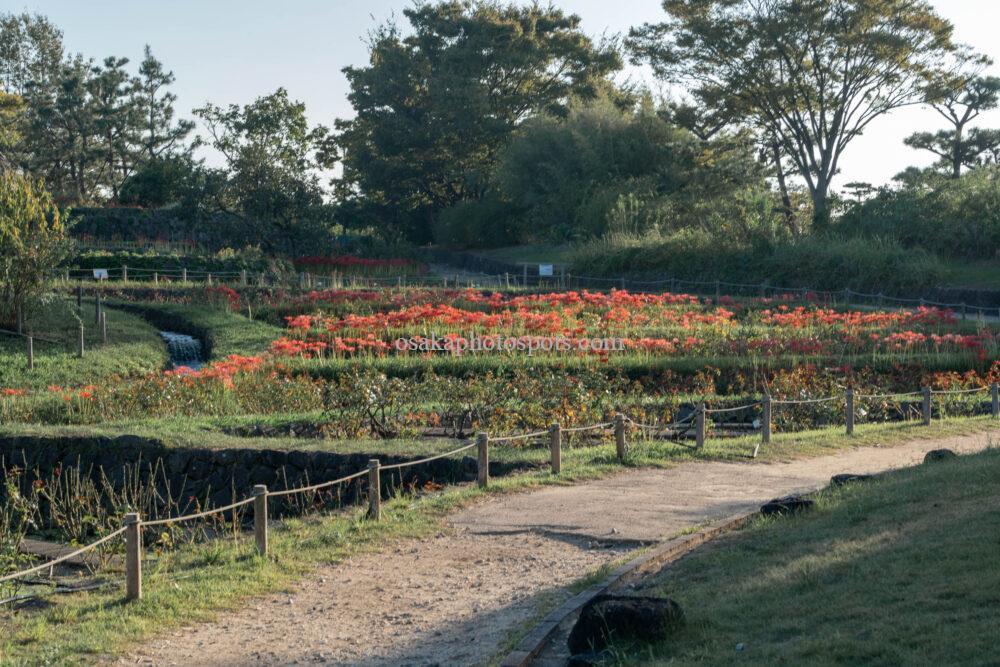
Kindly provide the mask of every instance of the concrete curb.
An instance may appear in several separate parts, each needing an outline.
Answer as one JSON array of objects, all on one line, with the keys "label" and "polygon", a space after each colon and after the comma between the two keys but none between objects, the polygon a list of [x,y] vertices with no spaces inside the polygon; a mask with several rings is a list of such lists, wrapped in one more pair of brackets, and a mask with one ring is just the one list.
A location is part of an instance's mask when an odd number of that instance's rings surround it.
[{"label": "concrete curb", "polygon": [[699,531],[663,542],[648,552],[619,567],[600,582],[575,595],[545,616],[500,663],[501,667],[528,667],[541,652],[554,632],[566,619],[575,614],[588,602],[597,596],[605,593],[614,586],[632,577],[643,574],[664,563],[674,560],[723,533],[742,527],[759,512],[753,511],[735,515],[714,523]]}]

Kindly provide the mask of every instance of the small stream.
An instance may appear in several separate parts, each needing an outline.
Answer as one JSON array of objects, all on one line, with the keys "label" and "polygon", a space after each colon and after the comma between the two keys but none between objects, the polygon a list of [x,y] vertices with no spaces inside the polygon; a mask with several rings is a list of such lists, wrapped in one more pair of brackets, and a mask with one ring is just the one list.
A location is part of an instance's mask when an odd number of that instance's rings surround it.
[{"label": "small stream", "polygon": [[200,369],[205,362],[203,346],[201,341],[191,336],[174,332],[162,331],[160,333],[166,344],[169,357],[169,368],[174,369],[182,366],[196,370]]}]

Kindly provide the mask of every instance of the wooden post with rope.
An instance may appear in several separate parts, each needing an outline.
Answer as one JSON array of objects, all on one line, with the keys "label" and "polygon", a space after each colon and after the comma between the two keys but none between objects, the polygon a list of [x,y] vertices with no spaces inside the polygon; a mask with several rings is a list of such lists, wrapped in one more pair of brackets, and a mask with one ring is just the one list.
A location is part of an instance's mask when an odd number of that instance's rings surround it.
[{"label": "wooden post with rope", "polygon": [[380,472],[380,461],[377,459],[371,459],[368,464],[369,478],[368,487],[369,503],[368,518],[377,521],[381,519],[381,495]]},{"label": "wooden post with rope", "polygon": [[126,567],[126,601],[134,601],[142,598],[142,584],[141,561],[142,543],[140,514],[136,513],[125,514],[124,521],[126,532],[125,563]]},{"label": "wooden post with rope", "polygon": [[624,463],[626,456],[625,423],[624,414],[618,413],[614,417],[614,430],[616,450],[616,455],[619,463]]},{"label": "wooden post with rope", "polygon": [[846,433],[849,436],[854,434],[855,422],[855,396],[853,387],[847,387],[845,395],[845,411]]},{"label": "wooden post with rope", "polygon": [[480,488],[486,488],[489,483],[489,437],[487,433],[482,432],[477,434],[477,483]]},{"label": "wooden post with rope", "polygon": [[267,556],[268,552],[268,541],[269,537],[268,524],[268,490],[266,485],[255,485],[253,489],[254,503],[254,516],[253,520],[255,543],[258,555],[263,556]]},{"label": "wooden post with rope", "polygon": [[923,425],[930,426],[932,419],[932,395],[930,387],[922,387],[922,411]]},{"label": "wooden post with rope", "polygon": [[551,465],[551,470],[553,474],[560,474],[561,470],[561,458],[562,436],[561,427],[558,422],[554,422],[550,427],[550,443]]},{"label": "wooden post with rope", "polygon": [[704,447],[706,431],[706,404],[703,402],[698,405],[696,417],[696,448],[701,449]]}]

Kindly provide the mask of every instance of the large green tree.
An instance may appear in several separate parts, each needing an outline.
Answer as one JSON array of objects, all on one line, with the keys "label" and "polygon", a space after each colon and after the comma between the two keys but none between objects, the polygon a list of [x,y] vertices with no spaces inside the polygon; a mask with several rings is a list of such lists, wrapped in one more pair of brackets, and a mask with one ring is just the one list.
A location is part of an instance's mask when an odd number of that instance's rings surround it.
[{"label": "large green tree", "polygon": [[687,85],[700,95],[731,100],[729,105],[759,119],[759,124],[771,132],[810,189],[815,227],[825,229],[830,219],[829,190],[844,150],[873,120],[901,106],[918,103],[924,99],[924,85],[953,49],[951,24],[937,15],[924,0],[663,0],[667,21],[632,29],[628,43],[637,61],[649,62],[660,77]]},{"label": "large green tree", "polygon": [[434,4],[419,4],[402,12],[409,23],[405,38],[393,24],[376,29],[370,40],[370,61],[367,66],[344,68],[352,90],[349,97],[357,116],[336,123],[344,176],[337,182],[345,216],[361,224],[372,224],[416,242],[429,241],[432,222],[442,209],[483,195],[500,149],[523,120],[538,113],[565,114],[569,98],[592,98],[606,86],[606,77],[622,65],[614,45],[596,45],[580,31],[580,18],[550,7],[453,0]]},{"label": "large green tree", "polygon": [[286,90],[279,88],[276,92],[259,98],[246,106],[232,105],[224,108],[209,104],[195,110],[195,114],[202,118],[210,134],[210,145],[225,157],[228,175],[216,203],[224,210],[275,228],[281,233],[272,244],[276,250],[280,242],[288,245],[283,249],[293,252],[304,252],[316,234],[324,233],[327,223],[320,173],[333,166],[328,129],[321,125],[310,128],[303,103],[289,98]]}]

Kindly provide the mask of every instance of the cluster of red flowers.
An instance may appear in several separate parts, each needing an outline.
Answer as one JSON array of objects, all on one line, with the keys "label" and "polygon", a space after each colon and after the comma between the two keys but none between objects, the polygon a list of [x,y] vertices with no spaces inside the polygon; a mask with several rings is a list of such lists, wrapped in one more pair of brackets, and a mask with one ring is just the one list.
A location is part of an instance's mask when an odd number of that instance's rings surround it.
[{"label": "cluster of red flowers", "polygon": [[210,301],[217,299],[224,299],[233,310],[239,310],[241,306],[241,299],[239,293],[235,290],[226,286],[215,286],[205,288],[206,295]]},{"label": "cluster of red flowers", "polygon": [[169,377],[179,377],[193,379],[207,379],[218,380],[228,387],[232,387],[234,375],[256,371],[264,364],[264,357],[257,356],[229,355],[226,359],[209,364],[198,370],[183,366],[171,371],[166,371],[165,375]]},{"label": "cluster of red flowers", "polygon": [[780,306],[775,310],[766,310],[761,313],[761,321],[765,324],[798,328],[817,326],[836,326],[847,329],[900,326],[925,325],[929,326],[955,324],[958,320],[953,312],[934,308],[921,307],[914,311],[874,311],[870,312],[852,311],[841,312],[830,309],[809,309],[801,306],[791,309],[787,306]]}]

